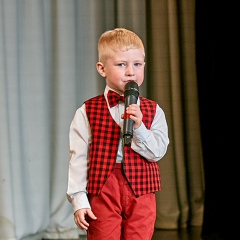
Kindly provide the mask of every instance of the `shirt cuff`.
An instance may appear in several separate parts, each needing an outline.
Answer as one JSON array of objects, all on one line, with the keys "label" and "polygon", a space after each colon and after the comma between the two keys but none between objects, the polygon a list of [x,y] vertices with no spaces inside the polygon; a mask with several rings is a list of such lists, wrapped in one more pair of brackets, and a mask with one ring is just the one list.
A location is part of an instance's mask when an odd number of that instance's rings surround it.
[{"label": "shirt cuff", "polygon": [[81,192],[77,193],[71,196],[70,203],[72,204],[74,213],[78,210],[80,209],[87,208],[91,209],[87,196],[86,192]]}]

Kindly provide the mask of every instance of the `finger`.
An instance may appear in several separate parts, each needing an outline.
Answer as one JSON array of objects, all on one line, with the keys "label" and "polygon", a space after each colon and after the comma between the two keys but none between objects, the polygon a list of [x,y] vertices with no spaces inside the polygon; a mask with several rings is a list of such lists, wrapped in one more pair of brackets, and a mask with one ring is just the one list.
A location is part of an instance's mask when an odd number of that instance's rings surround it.
[{"label": "finger", "polygon": [[90,218],[96,220],[94,219],[98,219],[97,218],[91,210],[90,212],[89,210],[88,215]]},{"label": "finger", "polygon": [[85,219],[81,217],[80,219],[80,217],[76,217],[75,220],[76,225],[81,229],[87,230],[89,226],[89,224]]}]

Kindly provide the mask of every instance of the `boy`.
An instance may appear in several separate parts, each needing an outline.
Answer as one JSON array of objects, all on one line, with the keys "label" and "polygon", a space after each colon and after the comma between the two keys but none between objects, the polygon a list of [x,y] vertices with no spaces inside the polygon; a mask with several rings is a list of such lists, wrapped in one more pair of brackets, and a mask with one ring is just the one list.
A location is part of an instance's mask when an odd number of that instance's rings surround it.
[{"label": "boy", "polygon": [[[165,155],[169,142],[167,125],[164,112],[156,102],[139,96],[136,104],[131,104],[125,108],[124,100],[122,99],[114,106],[111,102],[117,96],[124,95],[126,84],[133,80],[140,87],[144,80],[145,54],[144,45],[139,37],[133,32],[123,28],[118,28],[102,33],[98,43],[99,61],[96,65],[97,71],[106,81],[105,93],[88,100],[77,110],[70,127],[70,152],[69,173],[67,195],[68,200],[73,206],[75,224],[81,229],[87,230],[87,240],[106,240],[110,239],[117,240],[150,240],[153,234],[156,215],[156,205],[155,192],[161,190],[160,179],[160,171],[157,162]],[[124,121],[124,111],[133,121],[133,134],[131,144],[126,146],[122,141],[122,132]]]}]

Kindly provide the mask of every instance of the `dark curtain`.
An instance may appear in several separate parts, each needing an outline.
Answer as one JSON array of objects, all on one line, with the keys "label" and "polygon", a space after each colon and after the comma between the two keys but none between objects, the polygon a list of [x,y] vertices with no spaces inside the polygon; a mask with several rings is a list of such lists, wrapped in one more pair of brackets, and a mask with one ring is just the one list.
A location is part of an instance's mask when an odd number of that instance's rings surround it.
[{"label": "dark curtain", "polygon": [[235,108],[233,99],[236,95],[234,93],[235,88],[233,83],[237,81],[234,72],[234,58],[232,55],[236,50],[233,49],[234,46],[233,35],[235,28],[233,26],[234,22],[232,18],[234,13],[232,6],[222,1],[202,1],[196,1],[196,60],[199,101],[200,120],[202,140],[203,155],[205,178],[205,193],[204,214],[202,230],[203,239],[236,239],[230,236],[231,234],[235,235],[235,226],[233,218],[237,205],[235,205],[236,196],[234,184],[236,181],[234,172],[237,153],[235,155],[234,138],[233,132],[235,132],[234,117]]}]

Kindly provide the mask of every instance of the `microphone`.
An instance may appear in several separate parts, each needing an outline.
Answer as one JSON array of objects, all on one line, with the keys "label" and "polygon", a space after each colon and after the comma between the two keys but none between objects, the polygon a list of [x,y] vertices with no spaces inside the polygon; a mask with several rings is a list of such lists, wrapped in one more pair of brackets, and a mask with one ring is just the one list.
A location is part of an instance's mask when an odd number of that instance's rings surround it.
[{"label": "microphone", "polygon": [[[129,81],[125,86],[125,90],[124,94],[125,100],[125,110],[129,105],[133,104],[136,104],[138,99],[139,93],[139,89],[138,84],[134,81]],[[123,135],[123,144],[127,146],[130,146],[133,135],[133,127],[134,121],[131,119],[129,114],[124,113]]]}]

